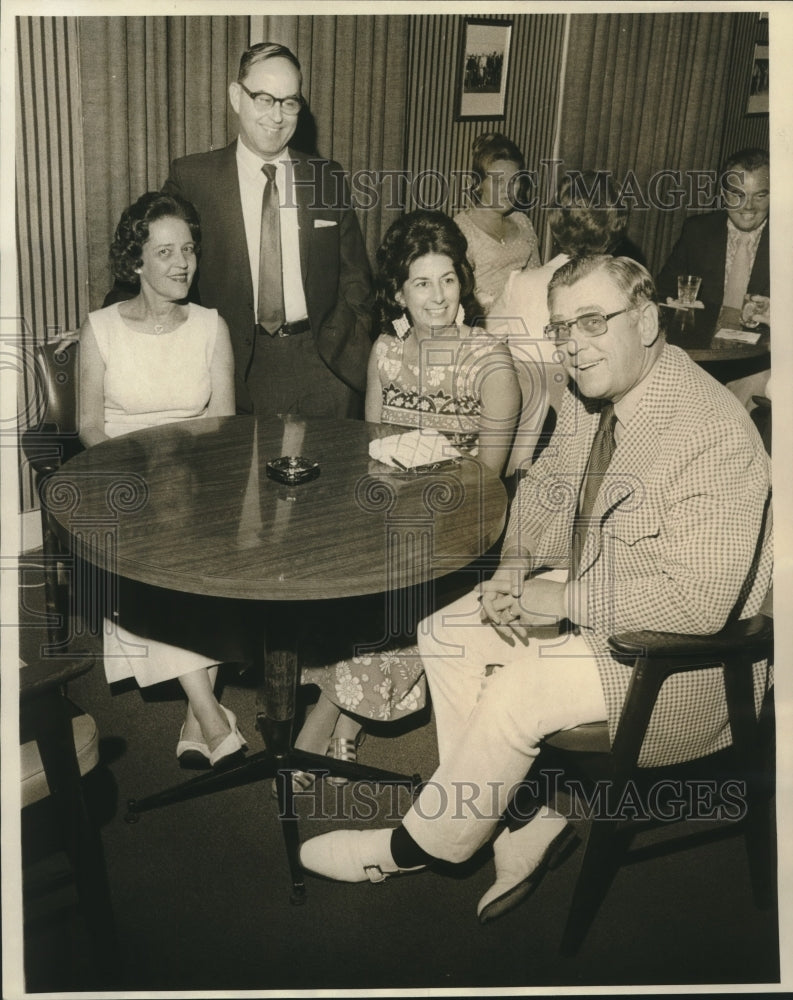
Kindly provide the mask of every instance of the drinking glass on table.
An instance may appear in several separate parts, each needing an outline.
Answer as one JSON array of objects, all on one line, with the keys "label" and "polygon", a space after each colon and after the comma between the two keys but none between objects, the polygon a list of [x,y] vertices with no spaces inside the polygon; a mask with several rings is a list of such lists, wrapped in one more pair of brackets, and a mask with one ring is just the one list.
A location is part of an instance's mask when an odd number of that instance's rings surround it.
[{"label": "drinking glass on table", "polygon": [[694,275],[679,275],[677,280],[678,282],[678,301],[682,304],[691,306],[696,302],[702,278]]},{"label": "drinking glass on table", "polygon": [[743,305],[741,315],[741,322],[743,326],[752,329],[756,328],[762,323],[768,323],[769,319],[768,315],[769,311],[769,298],[765,296],[755,294],[747,293],[744,297]]}]

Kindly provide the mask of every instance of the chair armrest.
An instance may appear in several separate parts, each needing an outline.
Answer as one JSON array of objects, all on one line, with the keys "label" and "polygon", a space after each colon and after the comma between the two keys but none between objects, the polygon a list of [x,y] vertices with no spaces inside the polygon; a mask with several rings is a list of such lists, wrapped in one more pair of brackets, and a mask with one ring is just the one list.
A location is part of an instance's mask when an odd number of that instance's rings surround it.
[{"label": "chair armrest", "polygon": [[23,702],[40,695],[53,688],[61,685],[91,670],[96,663],[96,654],[88,651],[79,651],[72,656],[38,660],[29,664],[20,664],[20,698]]},{"label": "chair armrest", "polygon": [[751,701],[751,681],[747,679],[746,666],[771,657],[773,644],[773,619],[759,613],[751,618],[732,622],[719,632],[711,635],[689,635],[651,631],[626,632],[610,637],[609,645],[616,658],[633,666],[633,671],[615,736],[612,750],[622,773],[629,773],[637,762],[654,707],[663,683],[671,674],[724,664],[725,684],[730,677],[737,686],[747,683]]},{"label": "chair armrest", "polygon": [[24,430],[20,435],[20,445],[29,464],[39,477],[56,471],[68,460],[84,450],[83,446],[76,431],[67,433],[61,432],[56,424],[44,423],[38,427]]},{"label": "chair armrest", "polygon": [[758,660],[769,656],[773,633],[773,621],[765,615],[759,614],[753,617],[732,622],[719,632],[711,635],[692,635],[645,630],[620,633],[610,637],[608,641],[610,649],[619,660],[635,661],[638,657],[647,660],[685,660],[687,666],[695,667],[721,661],[724,657],[735,653],[737,647],[742,647],[749,655],[756,651]]}]

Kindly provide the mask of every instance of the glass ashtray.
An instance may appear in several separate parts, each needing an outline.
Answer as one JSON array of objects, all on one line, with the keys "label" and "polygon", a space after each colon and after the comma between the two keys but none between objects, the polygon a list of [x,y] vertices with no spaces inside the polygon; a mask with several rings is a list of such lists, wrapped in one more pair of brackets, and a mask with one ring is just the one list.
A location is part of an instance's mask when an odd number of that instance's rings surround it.
[{"label": "glass ashtray", "polygon": [[320,467],[318,463],[300,456],[283,456],[266,463],[266,473],[267,477],[283,484],[294,485],[312,480],[320,476]]}]

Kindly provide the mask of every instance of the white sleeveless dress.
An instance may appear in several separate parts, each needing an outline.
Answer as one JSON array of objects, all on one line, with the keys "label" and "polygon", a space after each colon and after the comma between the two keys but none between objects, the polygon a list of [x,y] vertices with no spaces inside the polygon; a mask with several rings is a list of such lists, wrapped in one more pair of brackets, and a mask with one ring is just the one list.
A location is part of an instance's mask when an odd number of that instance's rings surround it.
[{"label": "white sleeveless dress", "polygon": [[88,315],[106,369],[104,383],[105,407],[105,432],[111,437],[162,424],[205,416],[211,393],[210,366],[215,347],[218,324],[217,310],[189,304],[188,319],[172,332],[156,336],[139,332],[127,325],[120,313],[118,303]]},{"label": "white sleeveless dress", "polygon": [[[110,438],[161,424],[205,417],[211,394],[210,368],[218,330],[218,312],[190,303],[187,321],[171,332],[157,336],[138,332],[126,323],[115,304],[88,315],[105,368],[104,389],[105,402],[104,429]],[[200,648],[206,640],[198,634],[204,615],[198,606],[202,601],[193,596],[120,579],[119,620],[105,620],[104,658],[107,681],[111,683],[133,676],[141,688],[217,664],[218,657],[204,655]],[[135,632],[123,626],[134,620]]]}]

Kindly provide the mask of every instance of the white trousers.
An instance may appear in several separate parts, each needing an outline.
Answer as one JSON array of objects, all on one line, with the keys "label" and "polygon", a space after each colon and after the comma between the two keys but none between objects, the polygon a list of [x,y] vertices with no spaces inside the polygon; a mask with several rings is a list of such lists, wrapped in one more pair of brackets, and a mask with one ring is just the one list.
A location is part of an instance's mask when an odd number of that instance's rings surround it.
[{"label": "white trousers", "polygon": [[476,591],[451,604],[423,622],[419,630],[419,645],[427,675],[437,724],[440,765],[402,821],[412,837],[429,855],[452,862],[465,861],[490,838],[515,789],[529,772],[542,738],[556,731],[606,719],[607,713],[596,661],[582,637],[569,635],[511,645],[482,620]]}]

